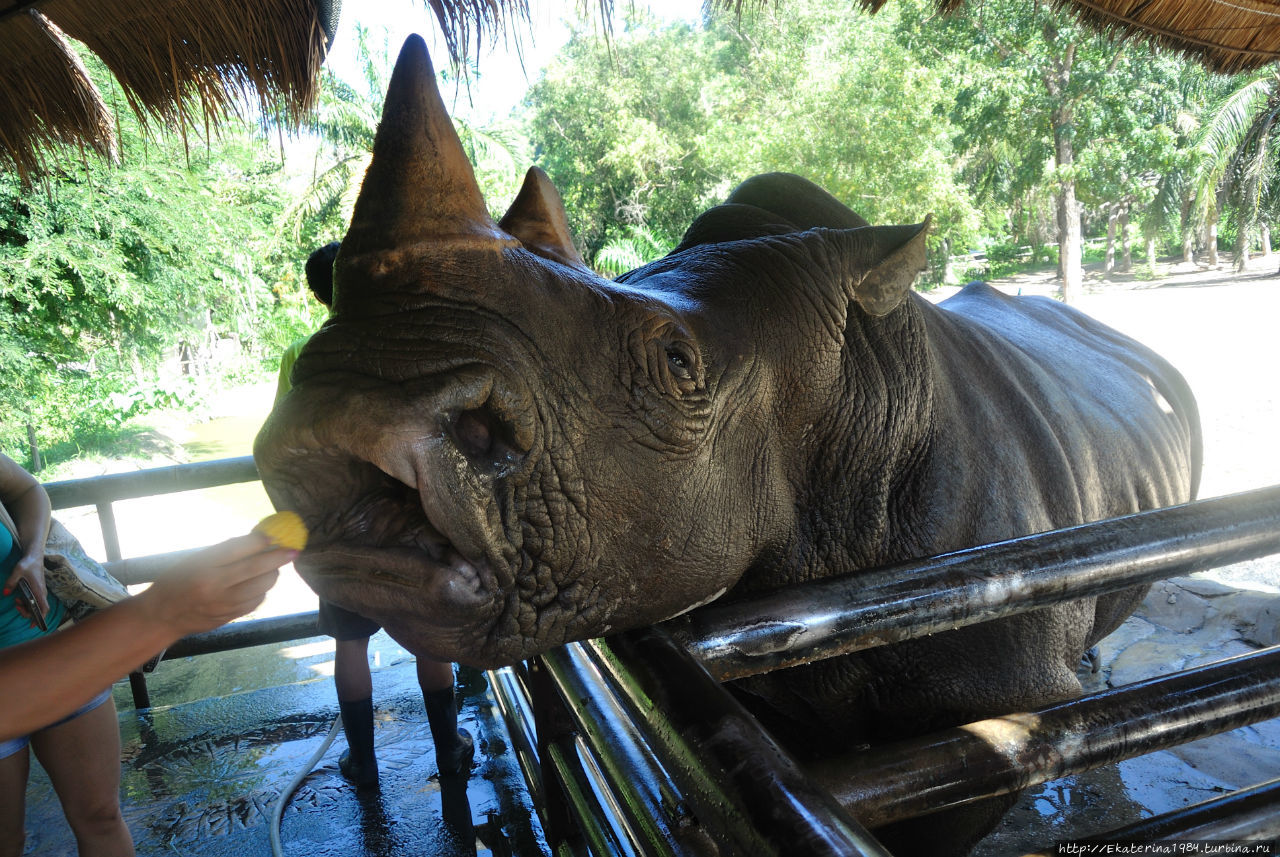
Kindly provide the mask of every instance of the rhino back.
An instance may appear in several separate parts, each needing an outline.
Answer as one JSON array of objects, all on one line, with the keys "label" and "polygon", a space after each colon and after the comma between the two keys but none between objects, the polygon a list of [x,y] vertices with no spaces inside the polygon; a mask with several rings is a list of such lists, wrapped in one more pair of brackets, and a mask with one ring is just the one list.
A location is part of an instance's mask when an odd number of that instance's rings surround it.
[{"label": "rhino back", "polygon": [[969,537],[976,543],[1184,502],[1196,496],[1201,462],[1201,438],[1197,407],[1184,379],[1173,366],[1146,347],[1072,307],[1041,297],[1010,297],[984,284],[973,284],[940,305],[924,307],[935,374],[935,413],[939,423],[939,479],[934,488],[983,504]]},{"label": "rhino back", "polygon": [[[913,472],[896,480],[902,491],[890,504],[879,563],[929,555],[1190,500],[1198,480],[1200,439],[1197,409],[1184,381],[1172,366],[1138,343],[1066,306],[1036,298],[1010,298],[984,285],[973,285],[938,307],[917,296],[909,310],[918,313],[925,330],[923,369],[930,377],[930,399],[919,418],[932,424],[926,453],[912,460]],[[1004,712],[1034,708],[1079,693],[1075,670],[1082,652],[1132,610],[1142,593],[1136,590],[1098,599],[1091,598],[737,682],[734,686],[751,708],[804,754],[822,755],[836,744],[891,739]]]}]

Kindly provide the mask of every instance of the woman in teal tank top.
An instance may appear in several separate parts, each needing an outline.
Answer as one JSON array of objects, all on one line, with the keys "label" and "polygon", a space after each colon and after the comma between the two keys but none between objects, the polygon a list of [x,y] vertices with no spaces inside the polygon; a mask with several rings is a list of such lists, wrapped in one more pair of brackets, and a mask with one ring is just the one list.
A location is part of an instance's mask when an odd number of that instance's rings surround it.
[{"label": "woman in teal tank top", "polygon": [[[63,604],[53,593],[47,593],[49,611],[46,617],[47,631],[41,631],[34,621],[19,611],[16,592],[12,592],[0,600],[0,649],[33,639],[53,631],[65,620],[66,612]],[[0,563],[0,579],[8,580],[22,553],[12,534],[7,527],[0,527],[0,556],[5,557]]]},{"label": "woman in teal tank top", "polygon": [[[0,743],[0,857],[15,857],[24,851],[25,795],[32,749],[49,776],[75,836],[80,854],[107,857],[132,857],[135,853],[130,833],[122,817],[119,804],[120,742],[115,709],[108,690],[73,714],[25,736]],[[0,455],[0,499],[14,527],[0,515],[0,575],[4,585],[0,600],[0,657],[6,648],[55,632],[66,616],[65,605],[46,590],[43,577],[43,544],[52,514],[48,496],[37,480],[6,456]],[[44,606],[48,631],[43,631],[18,605],[18,578],[24,579]],[[5,696],[23,694],[23,687],[8,687]],[[5,717],[5,703],[0,702],[0,720]]]}]

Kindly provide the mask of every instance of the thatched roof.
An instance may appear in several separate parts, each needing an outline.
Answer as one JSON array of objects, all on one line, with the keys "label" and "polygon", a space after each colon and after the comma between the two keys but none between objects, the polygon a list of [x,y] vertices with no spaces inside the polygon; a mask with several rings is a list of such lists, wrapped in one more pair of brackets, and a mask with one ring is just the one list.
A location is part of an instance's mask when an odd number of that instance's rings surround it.
[{"label": "thatched roof", "polygon": [[108,156],[112,154],[114,118],[66,39],[78,40],[100,58],[114,76],[127,103],[144,121],[173,126],[217,122],[254,98],[265,115],[296,124],[311,104],[336,6],[331,0],[0,0],[0,169],[8,162],[24,176],[39,171],[42,151],[55,144],[79,145]]},{"label": "thatched roof", "polygon": [[[66,39],[81,41],[109,67],[128,103],[145,121],[180,127],[190,122],[213,125],[248,99],[256,101],[264,114],[295,125],[313,101],[326,43],[332,36],[341,0],[0,0],[0,169],[15,168],[24,176],[39,172],[42,152],[58,144],[77,145],[111,157],[114,119]],[[1229,72],[1259,67],[1280,58],[1280,0],[1054,0],[1088,22],[1120,36],[1146,38],[1196,57],[1215,70]],[[528,25],[528,0],[423,0],[442,25],[450,51],[459,56],[500,30]],[[713,0],[718,5],[734,8],[781,0]],[[944,11],[982,0],[937,0]],[[850,0],[875,11],[888,0]],[[607,10],[615,0],[596,0]]]},{"label": "thatched roof", "polygon": [[[1280,59],[1280,0],[1054,0],[1056,6],[1072,11],[1078,18],[1106,32],[1122,37],[1144,38],[1185,54],[1218,72],[1231,73],[1257,68]],[[966,0],[939,0],[940,7],[951,12],[964,4]],[[864,0],[864,5],[873,8],[881,7],[887,0]]]}]

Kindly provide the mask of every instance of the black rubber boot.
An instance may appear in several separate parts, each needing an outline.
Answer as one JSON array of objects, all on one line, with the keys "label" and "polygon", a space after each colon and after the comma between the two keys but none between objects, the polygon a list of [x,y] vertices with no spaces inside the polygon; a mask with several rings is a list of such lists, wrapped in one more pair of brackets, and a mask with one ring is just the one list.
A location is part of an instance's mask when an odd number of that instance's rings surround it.
[{"label": "black rubber boot", "polygon": [[454,775],[469,772],[474,753],[474,742],[470,734],[457,726],[457,706],[453,687],[433,691],[423,691],[424,704],[436,751],[437,766],[441,775]]},{"label": "black rubber boot", "polygon": [[373,709],[371,696],[360,700],[339,702],[344,731],[348,746],[339,759],[339,767],[343,775],[360,787],[377,786],[378,774],[374,745],[373,724]]}]

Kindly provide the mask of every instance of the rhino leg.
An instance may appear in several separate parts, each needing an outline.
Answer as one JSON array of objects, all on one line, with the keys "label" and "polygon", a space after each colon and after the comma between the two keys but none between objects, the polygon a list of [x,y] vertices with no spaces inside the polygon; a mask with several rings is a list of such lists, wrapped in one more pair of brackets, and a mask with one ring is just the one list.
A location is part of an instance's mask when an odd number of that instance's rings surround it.
[{"label": "rhino leg", "polygon": [[1087,647],[1092,647],[1119,627],[1134,611],[1143,600],[1151,587],[1148,583],[1097,597],[1093,625],[1086,643]]}]

